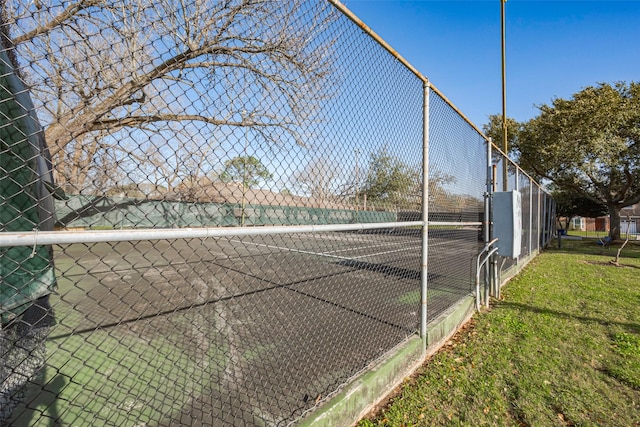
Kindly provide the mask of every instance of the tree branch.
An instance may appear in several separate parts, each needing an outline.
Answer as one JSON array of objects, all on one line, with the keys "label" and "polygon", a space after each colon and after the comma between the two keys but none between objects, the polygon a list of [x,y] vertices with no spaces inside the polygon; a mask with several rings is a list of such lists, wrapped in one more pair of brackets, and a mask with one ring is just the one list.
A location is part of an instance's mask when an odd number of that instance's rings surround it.
[{"label": "tree branch", "polygon": [[22,35],[16,37],[12,40],[15,45],[29,41],[38,36],[49,32],[57,27],[62,25],[82,11],[89,8],[100,4],[104,0],[82,0],[77,3],[69,5],[66,9],[58,15],[54,17],[48,22]]},{"label": "tree branch", "polygon": [[120,118],[96,120],[87,132],[107,129],[111,131],[127,127],[136,127],[144,124],[167,121],[198,121],[219,126],[250,127],[260,127],[264,128],[275,127],[281,128],[288,125],[293,127],[294,123],[287,123],[283,122],[271,123],[245,120],[239,121],[232,121],[199,115],[179,114],[152,114],[141,116],[131,116]]}]

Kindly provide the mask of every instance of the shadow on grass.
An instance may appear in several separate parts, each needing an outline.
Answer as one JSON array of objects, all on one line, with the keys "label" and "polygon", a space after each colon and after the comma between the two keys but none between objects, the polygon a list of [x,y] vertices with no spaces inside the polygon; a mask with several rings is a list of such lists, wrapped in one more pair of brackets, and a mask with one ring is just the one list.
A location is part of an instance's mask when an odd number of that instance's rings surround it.
[{"label": "shadow on grass", "polygon": [[640,324],[634,323],[611,321],[612,320],[586,316],[580,316],[560,311],[537,307],[520,303],[502,301],[499,306],[510,308],[517,310],[549,315],[561,318],[584,322],[593,322],[605,326],[615,325],[626,329],[630,332],[636,334],[640,334]]},{"label": "shadow on grass", "polygon": [[[560,245],[557,239],[552,239],[546,251],[573,254],[577,254],[600,255],[615,258],[618,250],[624,244],[624,240],[615,241],[608,245],[604,246],[600,244],[601,240],[594,238],[582,238],[579,240],[563,238]],[[640,241],[630,240],[621,251],[621,258],[627,258],[640,259]]]}]

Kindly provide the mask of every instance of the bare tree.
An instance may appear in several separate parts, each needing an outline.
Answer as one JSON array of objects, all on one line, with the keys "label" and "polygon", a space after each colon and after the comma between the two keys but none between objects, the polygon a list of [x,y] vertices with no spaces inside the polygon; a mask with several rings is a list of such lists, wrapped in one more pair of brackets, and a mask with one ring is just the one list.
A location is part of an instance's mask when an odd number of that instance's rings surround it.
[{"label": "bare tree", "polygon": [[618,250],[616,256],[614,260],[610,261],[610,264],[620,267],[621,266],[620,261],[621,253],[624,248],[627,244],[629,242],[631,233],[629,233],[630,224],[631,222],[630,216],[627,212],[626,219],[627,219],[626,226],[627,224],[626,231],[626,236],[625,240]]},{"label": "bare tree", "polygon": [[293,175],[291,185],[301,193],[308,196],[321,203],[332,202],[337,198],[337,179],[341,172],[340,167],[336,162],[332,162],[323,156],[311,160],[304,168]]},{"label": "bare tree", "polygon": [[[90,168],[100,164],[96,161],[101,151],[120,152],[109,157],[120,159],[119,167],[126,169],[127,164],[139,164],[145,154],[134,128],[163,135],[169,144],[179,145],[204,129],[211,134],[221,130],[229,137],[237,127],[249,128],[264,142],[271,144],[304,144],[302,126],[317,117],[322,100],[329,96],[327,80],[331,73],[332,40],[323,32],[336,16],[336,11],[325,2],[297,0],[79,0],[64,2],[60,0],[8,0],[5,5],[12,37],[25,77],[33,88],[59,178],[69,191],[89,188]],[[176,133],[170,124],[182,121],[181,133]],[[206,144],[216,144],[212,138]]]},{"label": "bare tree", "polygon": [[150,135],[144,146],[144,156],[148,160],[135,171],[141,175],[137,180],[145,180],[158,187],[163,187],[167,195],[174,199],[192,199],[194,187],[202,184],[204,178],[209,178],[209,180],[217,175],[216,169],[221,153],[217,153],[216,147],[200,135],[196,134],[191,137],[184,136],[183,141],[169,145],[165,142],[165,137]]}]

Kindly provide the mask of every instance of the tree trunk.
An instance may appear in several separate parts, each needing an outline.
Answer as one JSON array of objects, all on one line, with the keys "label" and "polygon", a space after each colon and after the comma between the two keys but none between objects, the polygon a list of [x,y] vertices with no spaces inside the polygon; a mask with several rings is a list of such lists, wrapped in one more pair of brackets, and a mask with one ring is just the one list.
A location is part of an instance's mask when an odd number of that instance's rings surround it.
[{"label": "tree trunk", "polygon": [[610,223],[610,227],[609,236],[614,240],[620,240],[621,232],[620,228],[621,228],[620,208],[616,206],[608,206],[609,211]]}]

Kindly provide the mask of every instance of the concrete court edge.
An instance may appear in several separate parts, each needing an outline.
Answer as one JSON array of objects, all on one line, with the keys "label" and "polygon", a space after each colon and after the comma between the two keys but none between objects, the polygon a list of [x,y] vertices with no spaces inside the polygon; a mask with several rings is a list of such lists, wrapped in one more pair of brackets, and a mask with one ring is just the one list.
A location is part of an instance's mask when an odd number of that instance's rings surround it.
[{"label": "concrete court edge", "polygon": [[[475,315],[475,298],[472,294],[461,300],[428,325],[428,341],[426,354],[422,354],[422,341],[419,336],[412,337],[398,347],[392,354],[370,370],[360,375],[332,398],[297,424],[298,427],[338,427],[353,426],[398,387],[424,363],[426,359],[438,350],[465,324]],[[526,257],[518,260],[517,264],[501,274],[501,287],[520,271],[538,254],[537,250]]]},{"label": "concrete court edge", "polygon": [[424,363],[426,357],[434,353],[464,324],[471,318],[474,312],[475,300],[472,296],[467,296],[435,320],[431,322],[428,328],[428,345],[426,354],[422,354],[422,341],[419,336],[412,337],[396,349],[394,353],[372,369],[364,373],[349,384],[334,397],[300,422],[297,426],[304,427],[343,427],[353,425],[369,412]]}]

